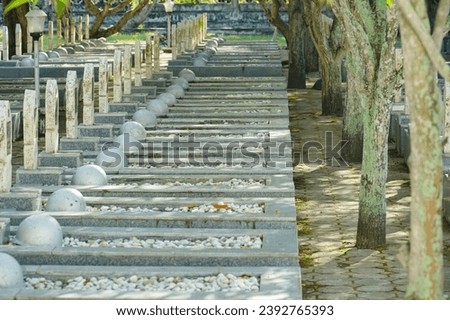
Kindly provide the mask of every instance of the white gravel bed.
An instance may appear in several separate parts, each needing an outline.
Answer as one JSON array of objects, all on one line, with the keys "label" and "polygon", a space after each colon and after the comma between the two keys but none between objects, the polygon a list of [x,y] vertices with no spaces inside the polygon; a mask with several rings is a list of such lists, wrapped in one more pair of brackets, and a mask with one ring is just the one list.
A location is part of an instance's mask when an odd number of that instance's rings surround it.
[{"label": "white gravel bed", "polygon": [[187,248],[202,249],[206,248],[229,249],[260,249],[262,244],[262,238],[258,236],[247,236],[219,237],[209,237],[205,239],[177,239],[173,240],[163,239],[165,240],[150,238],[144,239],[140,239],[136,237],[132,237],[128,239],[119,238],[115,239],[98,239],[82,240],[72,237],[65,237],[63,240],[63,247],[88,247],[131,248],[153,248],[157,249],[172,248]]},{"label": "white gravel bed", "polygon": [[53,290],[57,289],[70,290],[92,290],[101,291],[106,290],[129,291],[160,291],[189,292],[206,292],[229,291],[235,291],[254,292],[259,291],[259,278],[252,276],[236,276],[232,274],[225,274],[221,273],[217,275],[193,278],[177,276],[173,277],[142,277],[135,275],[128,277],[85,277],[81,276],[66,280],[51,280],[43,277],[25,278],[25,287],[28,289],[42,289]]},{"label": "white gravel bed", "polygon": [[[244,138],[242,137],[248,138],[252,137],[261,138],[267,138],[271,135],[270,134],[269,132],[245,132],[247,133],[237,134],[231,134],[233,133],[227,134],[223,133],[219,134],[214,134],[206,136],[202,135],[197,135],[197,139],[223,138]],[[176,137],[180,139],[186,139],[192,136],[192,134],[195,138],[196,134],[195,133],[185,134],[177,134],[159,135],[155,135],[150,132],[149,131],[148,138],[155,139],[161,139],[174,138]],[[185,141],[180,141],[183,142]]]},{"label": "white gravel bed", "polygon": [[[256,161],[254,159],[250,159],[247,161],[243,160],[239,162],[237,160],[232,163],[222,163],[206,165],[202,163],[203,159],[198,159],[194,160],[198,163],[191,163],[192,160],[187,159],[182,163],[174,163],[173,160],[167,159],[162,159],[157,158],[151,163],[140,163],[132,162],[128,164],[128,168],[143,168],[147,169],[154,168],[161,168],[165,169],[172,168],[193,168],[197,169],[201,168],[205,168],[209,169],[214,168],[220,169],[221,168],[251,168],[255,169],[260,168],[267,168],[267,162],[262,160]],[[94,164],[96,163],[93,160],[83,160],[83,165]],[[211,162],[216,162],[214,155],[208,160]]]},{"label": "white gravel bed", "polygon": [[229,180],[223,181],[218,181],[213,179],[209,179],[205,181],[199,181],[194,183],[175,181],[166,181],[162,183],[155,182],[153,183],[131,183],[127,184],[123,183],[113,184],[107,184],[109,185],[127,187],[135,187],[139,186],[143,188],[147,188],[164,186],[171,187],[195,187],[193,186],[202,187],[217,187],[234,189],[237,188],[260,187],[265,186],[265,180],[261,179],[260,180],[250,179],[240,179],[234,178]]},{"label": "white gravel bed", "polygon": [[118,212],[126,211],[129,212],[164,212],[187,213],[197,213],[201,214],[206,213],[214,213],[235,214],[239,213],[250,214],[260,214],[264,213],[264,204],[252,203],[254,204],[239,204],[218,202],[214,204],[204,204],[196,206],[188,206],[174,207],[168,206],[164,208],[156,207],[149,208],[137,206],[138,207],[122,207],[114,205],[87,206],[87,211]]},{"label": "white gravel bed", "polygon": [[[255,163],[254,160],[250,162],[252,160],[238,162],[237,160],[233,163],[220,163],[216,164],[206,165],[202,163],[203,159],[196,159],[197,163],[191,163],[191,160],[187,159],[185,163],[173,163],[169,160],[164,160],[163,159],[164,163],[158,164],[159,159],[155,159],[154,164],[143,164],[133,163],[129,164],[129,167],[133,168],[194,168],[198,169],[199,168],[218,168],[216,169],[225,168],[266,168],[268,164],[264,161],[260,160]],[[214,163],[215,159],[213,155],[209,160],[209,161]]]}]

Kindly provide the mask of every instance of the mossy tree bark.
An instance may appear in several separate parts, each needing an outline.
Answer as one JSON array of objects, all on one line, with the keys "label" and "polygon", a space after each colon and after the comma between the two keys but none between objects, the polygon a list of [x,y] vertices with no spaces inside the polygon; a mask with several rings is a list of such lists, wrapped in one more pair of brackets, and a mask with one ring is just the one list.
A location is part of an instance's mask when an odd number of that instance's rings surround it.
[{"label": "mossy tree bark", "polygon": [[[407,298],[416,299],[443,299],[443,242],[442,219],[442,148],[440,136],[440,132],[443,116],[443,105],[436,82],[437,70],[433,65],[423,43],[413,29],[411,24],[420,24],[429,35],[431,29],[426,6],[424,0],[410,0],[407,4],[408,8],[416,13],[416,18],[409,15],[407,10],[403,9],[404,1],[400,4],[402,9],[400,17],[402,44],[404,60],[405,89],[409,104],[410,118],[410,130],[411,152],[409,160],[411,183],[411,229],[410,236],[409,277],[407,293]],[[442,37],[439,33],[443,25],[438,23],[433,44],[436,48],[440,48]],[[439,8],[448,14],[449,8],[447,0],[447,8]]]},{"label": "mossy tree bark", "polygon": [[359,76],[356,71],[357,65],[353,64],[358,57],[354,57],[351,52],[348,52],[346,56],[345,67],[346,65],[347,75],[346,102],[344,106],[342,137],[343,142],[345,145],[341,151],[341,155],[346,162],[361,163],[363,156],[363,107],[358,92],[358,85],[356,82]]},{"label": "mossy tree bark", "polygon": [[331,4],[334,12],[343,27],[343,33],[355,59],[356,72],[348,74],[348,79],[353,76],[358,76],[354,81],[355,87],[362,105],[363,122],[364,150],[361,172],[358,225],[356,244],[357,248],[375,249],[385,245],[386,210],[385,187],[387,172],[387,145],[390,103],[396,83],[399,79],[396,70],[392,68],[395,55],[394,45],[396,41],[398,26],[395,3],[389,8],[384,0],[370,1],[333,0]]},{"label": "mossy tree bark", "polygon": [[321,67],[322,89],[322,115],[332,115],[343,116],[343,100],[341,84],[341,62],[346,52],[346,42],[342,41],[341,30],[338,19],[328,17],[322,13],[324,8],[323,1],[317,0],[313,1],[303,1],[304,11],[303,18],[308,29],[319,56]]},{"label": "mossy tree bark", "polygon": [[[305,26],[303,20],[303,7],[301,4],[301,0],[295,0],[291,1],[287,4],[281,0],[257,0],[267,17],[270,23],[276,27],[286,40],[289,52],[288,88],[292,88],[302,89],[306,88],[306,76],[304,50],[304,40]],[[283,6],[287,6],[289,20],[287,23],[281,19],[280,10]]]},{"label": "mossy tree bark", "polygon": [[[136,15],[148,5],[149,0],[139,0],[134,5],[134,0],[126,0],[121,2],[117,2],[114,0],[105,0],[102,8],[97,7],[97,4],[92,0],[84,0],[86,11],[95,17],[95,19],[90,29],[90,34],[91,38],[107,37],[121,31],[130,19]],[[104,29],[100,29],[103,25],[105,18],[117,14],[128,7],[128,9],[120,18],[117,23]]]}]

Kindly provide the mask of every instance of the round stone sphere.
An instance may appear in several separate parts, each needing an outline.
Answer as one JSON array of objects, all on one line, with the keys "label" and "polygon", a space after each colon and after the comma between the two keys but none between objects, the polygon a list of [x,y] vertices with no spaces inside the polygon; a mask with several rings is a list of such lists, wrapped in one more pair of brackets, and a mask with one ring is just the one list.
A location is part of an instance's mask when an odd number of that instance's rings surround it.
[{"label": "round stone sphere", "polygon": [[85,46],[81,45],[82,44],[78,44],[74,46],[74,50],[77,52],[82,52],[86,51],[86,50]]},{"label": "round stone sphere", "polygon": [[195,73],[191,70],[187,68],[183,68],[178,74],[178,77],[181,77],[185,79],[189,82],[191,82],[195,81],[196,77]]},{"label": "round stone sphere", "polygon": [[75,49],[73,47],[69,46],[65,47],[64,47],[69,55],[71,54],[75,54]]},{"label": "round stone sphere", "polygon": [[167,87],[166,92],[171,93],[178,99],[184,97],[185,93],[183,88],[179,85],[178,84],[174,84]]},{"label": "round stone sphere", "polygon": [[49,215],[42,214],[38,214],[27,217],[19,224],[16,235],[16,240],[20,245],[41,246],[50,247],[52,248],[61,247],[63,242],[63,233],[60,225],[56,219]]},{"label": "round stone sphere", "polygon": [[79,190],[72,188],[62,188],[52,193],[48,199],[46,206],[46,210],[51,212],[60,211],[86,211],[86,204],[83,196]]},{"label": "round stone sphere", "polygon": [[180,78],[175,78],[172,82],[172,84],[177,84],[179,85],[185,90],[189,88],[189,84],[187,80],[185,78],[179,77]]},{"label": "round stone sphere", "polygon": [[219,44],[218,40],[213,38],[214,39],[211,39],[206,42],[206,46],[214,47],[218,47],[219,45]]},{"label": "round stone sphere", "polygon": [[143,147],[139,140],[132,136],[128,133],[125,133],[118,136],[113,139],[112,147],[114,148],[118,148],[120,150],[124,153],[139,153],[139,150],[143,149]]},{"label": "round stone sphere", "polygon": [[166,92],[159,94],[157,97],[157,99],[164,101],[169,107],[174,105],[176,103],[176,99],[175,95],[172,94],[167,92]]},{"label": "round stone sphere", "polygon": [[100,47],[100,46],[104,46],[105,44],[104,42],[98,39],[96,39],[92,40],[92,41],[96,47],[97,46]]},{"label": "round stone sphere", "polygon": [[24,279],[22,269],[20,265],[15,258],[8,254],[0,252],[0,289],[19,288],[24,286]]},{"label": "round stone sphere", "polygon": [[87,47],[91,47],[91,42],[86,40],[82,40],[80,44],[86,48]]},{"label": "round stone sphere", "polygon": [[145,139],[146,137],[146,131],[144,126],[140,123],[136,121],[127,121],[122,125],[120,129],[120,133],[127,133],[137,139]]},{"label": "round stone sphere", "polygon": [[40,51],[38,55],[39,62],[40,61],[48,61],[49,57],[47,53],[45,52]]},{"label": "round stone sphere", "polygon": [[32,58],[25,58],[20,61],[20,65],[26,67],[33,67],[34,65],[34,59]]},{"label": "round stone sphere", "polygon": [[72,177],[71,181],[71,185],[81,185],[100,186],[107,185],[108,181],[107,176],[103,168],[97,165],[92,164],[88,164],[78,168]]},{"label": "round stone sphere", "polygon": [[128,166],[128,159],[123,150],[119,148],[115,147],[111,147],[101,151],[96,158],[95,163],[96,164],[104,168],[119,169],[124,168]]},{"label": "round stone sphere", "polygon": [[57,59],[55,58],[60,58],[60,54],[56,51],[50,51],[46,54],[48,54],[48,58]]},{"label": "round stone sphere", "polygon": [[147,109],[141,109],[136,111],[133,115],[132,120],[138,122],[146,128],[155,128],[157,124],[157,117],[155,113]]},{"label": "round stone sphere", "polygon": [[198,57],[194,59],[193,64],[194,66],[199,67],[205,67],[207,63],[207,62],[204,58],[200,57]]},{"label": "round stone sphere", "polygon": [[159,99],[151,99],[147,104],[146,108],[150,111],[151,111],[158,117],[164,116],[169,112],[169,108],[168,106],[163,100]]},{"label": "round stone sphere", "polygon": [[206,53],[210,56],[215,54],[217,53],[217,49],[216,47],[212,47],[206,46],[208,47],[204,47],[206,48],[204,49]]},{"label": "round stone sphere", "polygon": [[67,55],[68,53],[68,52],[65,48],[61,47],[57,47],[59,48],[55,49],[56,51],[57,52],[61,55]]},{"label": "round stone sphere", "polygon": [[222,37],[215,37],[212,39],[214,39],[220,44],[221,44],[225,43],[225,39]]}]

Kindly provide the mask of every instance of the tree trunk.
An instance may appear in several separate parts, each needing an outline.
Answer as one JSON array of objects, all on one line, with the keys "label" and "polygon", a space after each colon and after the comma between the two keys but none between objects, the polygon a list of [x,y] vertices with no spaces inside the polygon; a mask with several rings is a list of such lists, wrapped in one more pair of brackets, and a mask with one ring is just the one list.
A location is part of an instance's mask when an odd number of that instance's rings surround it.
[{"label": "tree trunk", "polygon": [[322,78],[322,115],[332,115],[343,116],[343,100],[341,84],[340,63],[340,58],[337,63],[332,57],[324,57],[320,61],[325,62],[321,70]]},{"label": "tree trunk", "polygon": [[127,30],[136,28],[143,24],[155,7],[156,1],[152,1],[143,8],[139,13],[129,20],[125,26],[124,25],[124,30]]},{"label": "tree trunk", "polygon": [[[361,177],[359,197],[359,212],[356,245],[358,249],[374,249],[385,245],[386,212],[385,187],[387,177],[388,151],[387,147],[389,116],[390,105],[384,103],[385,99],[379,99],[381,95],[375,95],[377,99],[373,98],[368,101],[367,108],[365,117],[369,120],[364,123],[364,144],[363,146],[364,156],[361,169]],[[378,90],[375,87],[371,90]]]},{"label": "tree trunk", "polygon": [[289,2],[289,38],[288,42],[289,52],[288,88],[306,89],[306,77],[305,68],[304,49],[303,36],[305,28],[302,16],[302,7],[299,0]]},{"label": "tree trunk", "polygon": [[[442,164],[442,149],[440,135],[441,122],[443,118],[443,106],[436,83],[436,72],[421,42],[401,15],[401,28],[402,44],[404,55],[404,67],[405,85],[410,114],[410,134],[411,152],[409,160],[411,183],[411,222],[409,268],[409,277],[407,293],[407,298],[414,299],[443,299],[443,241],[442,218],[442,181],[443,177]],[[423,24],[429,32],[430,27],[424,3],[416,0],[411,0],[411,3],[422,20],[417,22]]]},{"label": "tree trunk", "polygon": [[[15,33],[16,24],[20,24],[22,29],[22,52],[32,52],[33,48],[27,48],[27,21],[25,15],[28,11],[28,5],[23,5],[7,13],[4,17],[4,25],[8,27],[8,33],[9,41],[8,45],[9,55],[9,60],[15,53],[16,48]],[[13,0],[2,0],[3,8]]]},{"label": "tree trunk", "polygon": [[304,44],[305,68],[305,72],[308,73],[315,72],[319,72],[319,56],[317,51],[311,38],[311,36],[309,32],[305,32]]},{"label": "tree trunk", "polygon": [[355,81],[358,77],[352,72],[356,66],[352,64],[353,58],[351,54],[347,54],[346,65],[349,66],[349,77],[347,78],[346,101],[344,108],[343,117],[342,140],[346,144],[341,151],[341,154],[346,162],[361,163],[363,158],[363,116],[362,109],[363,107],[359,97],[358,87]]}]

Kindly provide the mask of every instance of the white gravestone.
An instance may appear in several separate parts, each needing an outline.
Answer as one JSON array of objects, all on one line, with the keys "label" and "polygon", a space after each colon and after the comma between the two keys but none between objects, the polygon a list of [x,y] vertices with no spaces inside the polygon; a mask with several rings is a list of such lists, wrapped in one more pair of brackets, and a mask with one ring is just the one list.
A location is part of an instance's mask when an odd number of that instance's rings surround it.
[{"label": "white gravestone", "polygon": [[153,70],[153,49],[152,36],[150,35],[148,35],[146,39],[146,46],[145,51],[146,57],[145,55],[146,67],[146,78],[150,79],[152,78]]},{"label": "white gravestone", "polygon": [[20,24],[16,24],[15,31],[15,55],[22,55],[22,30]]},{"label": "white gravestone", "polygon": [[139,87],[142,86],[141,67],[141,42],[139,41],[138,40],[135,44],[134,64],[135,66],[135,86]]},{"label": "white gravestone", "polygon": [[90,38],[89,27],[90,29],[90,21],[89,16],[87,13],[85,16],[85,33],[84,35],[86,40],[89,40]]},{"label": "white gravestone", "polygon": [[155,72],[159,72],[160,70],[160,37],[159,33],[156,32],[154,35],[153,51],[154,61],[154,70]]},{"label": "white gravestone", "polygon": [[3,52],[3,60],[9,60],[9,49],[8,45],[9,41],[8,34],[8,28],[7,26],[3,26],[2,28],[3,36],[2,44]]},{"label": "white gravestone", "polygon": [[83,79],[83,123],[86,125],[94,125],[94,113],[95,109],[94,108],[94,64],[90,63],[85,64]]},{"label": "white gravestone", "polygon": [[78,91],[77,84],[77,75],[76,71],[68,71],[67,75],[66,84],[65,100],[66,102],[66,137],[69,138],[74,138],[74,139],[78,137],[77,131],[78,121],[78,108],[77,89]]},{"label": "white gravestone", "polygon": [[0,101],[0,192],[10,192],[11,185],[12,181],[12,154],[11,147],[12,141],[10,105],[9,101]]},{"label": "white gravestone", "polygon": [[124,87],[124,94],[131,94],[132,77],[131,52],[131,46],[125,46],[123,57],[123,71],[124,79],[123,83]]},{"label": "white gravestone", "polygon": [[108,61],[106,57],[101,57],[99,63],[99,82],[98,86],[99,106],[99,113],[108,113]]},{"label": "white gravestone", "polygon": [[121,64],[122,56],[122,52],[119,50],[115,50],[114,55],[113,73],[114,77],[113,88],[113,101],[116,102],[121,102],[122,100],[122,62]]},{"label": "white gravestone", "polygon": [[26,89],[25,91],[23,107],[23,124],[24,146],[24,169],[37,169],[38,157],[38,109],[36,103],[36,93],[34,90],[30,90]]},{"label": "white gravestone", "polygon": [[57,81],[55,79],[51,79],[47,81],[45,97],[45,149],[46,153],[54,153],[58,152],[59,132],[59,97]]}]

